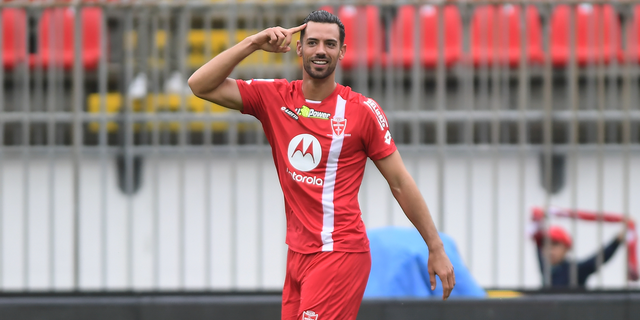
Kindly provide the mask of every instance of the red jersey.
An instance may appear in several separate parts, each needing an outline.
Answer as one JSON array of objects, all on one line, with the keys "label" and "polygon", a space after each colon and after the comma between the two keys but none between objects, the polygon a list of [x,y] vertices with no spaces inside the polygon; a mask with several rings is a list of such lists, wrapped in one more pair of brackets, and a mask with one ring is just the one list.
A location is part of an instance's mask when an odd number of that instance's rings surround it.
[{"label": "red jersey", "polygon": [[358,201],[358,194],[363,177],[367,157],[377,161],[390,155],[397,149],[391,136],[386,116],[375,101],[338,84],[332,94],[322,101],[305,100],[302,90],[302,81],[289,82],[283,79],[267,80],[237,80],[243,104],[243,113],[252,115],[261,121],[266,136],[271,146],[274,161],[284,195],[287,224],[286,242],[293,251],[306,254],[324,251],[369,252],[369,244]]}]

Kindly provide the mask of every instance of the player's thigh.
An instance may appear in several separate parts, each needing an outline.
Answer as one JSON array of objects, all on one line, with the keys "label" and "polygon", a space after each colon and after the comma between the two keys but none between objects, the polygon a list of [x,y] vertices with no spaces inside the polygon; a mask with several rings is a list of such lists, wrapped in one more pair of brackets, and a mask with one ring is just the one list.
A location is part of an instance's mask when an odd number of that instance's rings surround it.
[{"label": "player's thigh", "polygon": [[320,255],[318,260],[308,270],[301,287],[301,298],[298,319],[309,320],[355,320],[361,303],[368,279],[371,266],[371,258],[369,253],[351,253],[331,252],[324,255]]},{"label": "player's thigh", "polygon": [[299,320],[298,311],[300,307],[301,291],[300,284],[297,278],[300,268],[305,266],[305,262],[306,258],[302,255],[289,250],[287,258],[287,267],[283,289],[282,301],[281,320]]},{"label": "player's thigh", "polygon": [[299,320],[298,313],[300,306],[300,289],[299,285],[294,282],[291,277],[287,272],[283,289],[282,303],[281,316],[281,320]]}]

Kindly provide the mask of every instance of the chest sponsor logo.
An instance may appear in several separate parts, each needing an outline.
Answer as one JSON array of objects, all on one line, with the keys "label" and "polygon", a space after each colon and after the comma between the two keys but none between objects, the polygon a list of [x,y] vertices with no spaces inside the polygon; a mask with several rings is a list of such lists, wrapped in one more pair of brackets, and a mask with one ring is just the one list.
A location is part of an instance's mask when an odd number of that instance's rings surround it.
[{"label": "chest sponsor logo", "polygon": [[307,134],[299,134],[292,139],[289,144],[287,155],[289,159],[289,163],[297,170],[305,172],[315,169],[319,164],[322,158],[322,150],[320,142],[313,135]]},{"label": "chest sponsor logo", "polygon": [[331,113],[321,112],[310,108],[306,106],[302,106],[301,108],[297,108],[296,111],[297,115],[307,118],[319,119],[323,120],[327,120],[331,117]]},{"label": "chest sponsor logo", "polygon": [[282,106],[281,109],[284,113],[293,119],[297,121],[299,119],[298,115],[291,110],[285,106]]},{"label": "chest sponsor logo", "polygon": [[318,320],[318,314],[313,311],[305,311],[303,314],[302,320]]},{"label": "chest sponsor logo", "polygon": [[334,135],[339,136],[343,135],[345,130],[346,130],[347,119],[341,118],[332,118],[331,121],[331,125]]},{"label": "chest sponsor logo", "polygon": [[286,168],[286,172],[291,176],[293,180],[299,183],[305,183],[310,185],[321,186],[324,184],[322,179],[317,177],[318,176],[307,176],[288,169],[290,168]]},{"label": "chest sponsor logo", "polygon": [[381,130],[383,130],[388,127],[388,122],[385,116],[380,109],[380,108],[374,100],[370,99],[368,99],[365,103],[371,110],[373,112],[377,119],[381,128]]}]

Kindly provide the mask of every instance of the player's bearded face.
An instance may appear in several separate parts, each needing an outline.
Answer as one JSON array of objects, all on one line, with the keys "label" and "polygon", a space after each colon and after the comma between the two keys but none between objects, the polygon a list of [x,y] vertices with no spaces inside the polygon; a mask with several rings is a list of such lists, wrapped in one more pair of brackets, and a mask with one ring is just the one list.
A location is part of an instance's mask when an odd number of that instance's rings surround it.
[{"label": "player's bearded face", "polygon": [[331,57],[326,54],[317,54],[306,56],[303,53],[303,65],[305,70],[312,78],[317,79],[323,79],[327,77],[333,73],[336,67],[337,63],[337,57]]},{"label": "player's bearded face", "polygon": [[334,72],[338,62],[343,54],[343,50],[339,40],[339,31],[338,26],[334,24],[318,23],[311,22],[307,25],[302,45],[300,43],[298,47],[298,54],[303,58],[303,67],[307,74],[315,79],[323,79],[328,77]]}]

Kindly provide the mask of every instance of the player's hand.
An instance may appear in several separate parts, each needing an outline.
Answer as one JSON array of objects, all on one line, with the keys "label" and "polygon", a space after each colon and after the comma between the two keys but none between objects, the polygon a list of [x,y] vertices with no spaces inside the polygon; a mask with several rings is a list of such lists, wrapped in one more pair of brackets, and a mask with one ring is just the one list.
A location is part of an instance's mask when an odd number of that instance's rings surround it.
[{"label": "player's hand", "polygon": [[306,27],[306,23],[299,26],[287,29],[280,27],[274,27],[266,29],[250,37],[253,45],[257,48],[268,52],[279,53],[285,53],[291,50],[289,46],[292,40],[292,36]]},{"label": "player's hand", "polygon": [[430,251],[428,261],[428,270],[430,278],[431,289],[435,291],[436,285],[436,275],[438,275],[441,280],[443,288],[443,300],[446,300],[449,296],[455,285],[455,280],[454,269],[443,248],[436,251]]}]

